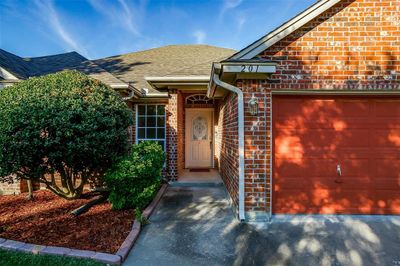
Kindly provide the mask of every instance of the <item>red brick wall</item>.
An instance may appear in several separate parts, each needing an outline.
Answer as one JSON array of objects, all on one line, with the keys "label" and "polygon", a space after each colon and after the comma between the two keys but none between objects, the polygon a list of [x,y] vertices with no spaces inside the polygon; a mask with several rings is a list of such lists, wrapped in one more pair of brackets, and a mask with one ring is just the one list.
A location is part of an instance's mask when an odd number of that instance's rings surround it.
[{"label": "red brick wall", "polygon": [[177,164],[178,172],[178,176],[182,173],[185,167],[185,107],[184,103],[185,99],[185,95],[180,91],[178,91],[178,105],[177,109],[178,113],[178,136],[177,134],[178,140],[177,146],[178,152],[178,160]]},{"label": "red brick wall", "polygon": [[263,58],[278,61],[278,73],[272,77],[273,84],[268,84],[268,88],[279,89],[388,89],[398,88],[400,76],[400,0],[343,0],[332,8],[287,37],[274,45],[261,54]]},{"label": "red brick wall", "polygon": [[169,99],[167,107],[166,105],[167,127],[166,137],[167,165],[167,177],[170,179],[177,179],[178,175],[178,94],[176,90],[170,90],[169,95]]},{"label": "red brick wall", "polygon": [[[311,89],[328,90],[400,90],[400,1],[396,0],[343,0],[332,8],[287,37],[277,43],[259,55],[260,57],[277,62],[277,73],[267,80],[261,81],[238,81],[236,86],[241,87],[245,95],[245,159],[246,163],[245,172],[245,200],[247,211],[269,211],[271,149],[270,144],[271,90],[307,90]],[[258,116],[250,116],[247,111],[247,103],[253,94],[258,99],[260,108]]]},{"label": "red brick wall", "polygon": [[[5,195],[18,194],[28,192],[28,188],[27,181],[25,180],[20,180],[14,179],[12,183],[4,183],[0,182],[0,195]],[[41,183],[35,182],[33,184],[33,190],[37,190],[41,189]]]},{"label": "red brick wall", "polygon": [[135,144],[136,142],[136,105],[132,104],[129,104],[129,108],[130,107],[132,111],[133,121],[132,126],[128,127],[128,137],[129,145]]},{"label": "red brick wall", "polygon": [[0,195],[21,194],[19,193],[23,192],[21,189],[21,182],[18,180],[14,179],[12,183],[6,183],[0,182]]},{"label": "red brick wall", "polygon": [[220,174],[233,201],[235,205],[238,205],[238,167],[239,163],[238,146],[238,120],[237,97],[233,94],[229,94],[226,98],[220,101],[218,106],[217,115],[218,120],[216,121],[217,125],[215,135],[215,153],[218,163]]}]

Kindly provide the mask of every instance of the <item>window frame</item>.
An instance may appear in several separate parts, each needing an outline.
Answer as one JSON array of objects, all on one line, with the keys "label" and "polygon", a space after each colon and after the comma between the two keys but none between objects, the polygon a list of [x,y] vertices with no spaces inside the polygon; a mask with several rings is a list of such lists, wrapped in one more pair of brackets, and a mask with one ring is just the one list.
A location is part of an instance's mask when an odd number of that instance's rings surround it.
[{"label": "window frame", "polygon": [[[141,141],[154,141],[158,142],[159,141],[163,141],[164,143],[164,152],[166,152],[167,127],[167,123],[166,118],[167,120],[166,111],[166,104],[156,104],[158,103],[152,104],[148,104],[144,103],[142,104],[136,104],[135,107],[135,143],[138,144],[140,140]],[[158,127],[157,125],[154,127],[147,127],[147,125],[144,127],[139,127],[139,106],[146,106],[146,113],[144,116],[147,119],[148,115],[147,114],[147,106],[156,106],[156,111],[159,105],[164,107],[164,127]],[[155,128],[156,130],[156,138],[155,139],[139,138],[139,128],[146,128],[144,129],[151,128]],[[164,128],[164,138],[162,139],[157,137],[157,129],[159,128]],[[157,117],[161,117],[162,116],[157,114],[155,116],[157,122]],[[143,117],[143,116],[142,114],[141,117]]]}]

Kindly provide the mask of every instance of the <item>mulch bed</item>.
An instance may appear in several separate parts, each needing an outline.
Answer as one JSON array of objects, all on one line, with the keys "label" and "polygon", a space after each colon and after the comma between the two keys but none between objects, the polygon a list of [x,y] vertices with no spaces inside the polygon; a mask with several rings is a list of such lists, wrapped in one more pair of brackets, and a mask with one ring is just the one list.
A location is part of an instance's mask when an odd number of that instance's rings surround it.
[{"label": "mulch bed", "polygon": [[111,204],[105,202],[94,206],[87,212],[75,217],[69,213],[92,199],[98,194],[90,193],[85,193],[82,199],[68,201],[59,197],[48,191],[42,190],[34,192],[34,201],[26,200],[26,194],[22,194],[15,196],[0,196],[0,237],[35,244],[64,247],[111,253],[115,253],[128,235],[134,222],[134,210],[128,210],[117,211],[111,209]]}]

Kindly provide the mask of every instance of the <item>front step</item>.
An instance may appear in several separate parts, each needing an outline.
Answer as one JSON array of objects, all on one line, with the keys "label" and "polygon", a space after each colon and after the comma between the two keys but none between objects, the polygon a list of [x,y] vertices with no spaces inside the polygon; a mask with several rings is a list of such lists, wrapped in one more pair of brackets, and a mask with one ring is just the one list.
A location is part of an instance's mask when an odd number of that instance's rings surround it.
[{"label": "front step", "polygon": [[219,187],[223,186],[223,183],[221,182],[186,182],[174,181],[170,181],[169,184],[170,187],[208,187]]}]

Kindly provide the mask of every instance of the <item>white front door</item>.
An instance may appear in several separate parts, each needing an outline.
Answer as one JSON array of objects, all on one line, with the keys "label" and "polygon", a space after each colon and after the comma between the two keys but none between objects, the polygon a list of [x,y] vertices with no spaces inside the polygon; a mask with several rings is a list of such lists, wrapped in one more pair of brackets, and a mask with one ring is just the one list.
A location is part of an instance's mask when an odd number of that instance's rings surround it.
[{"label": "white front door", "polygon": [[212,168],[212,152],[213,138],[212,123],[213,109],[192,109],[188,108],[185,112],[186,116],[185,129],[185,148],[186,152],[185,161],[185,168]]}]

